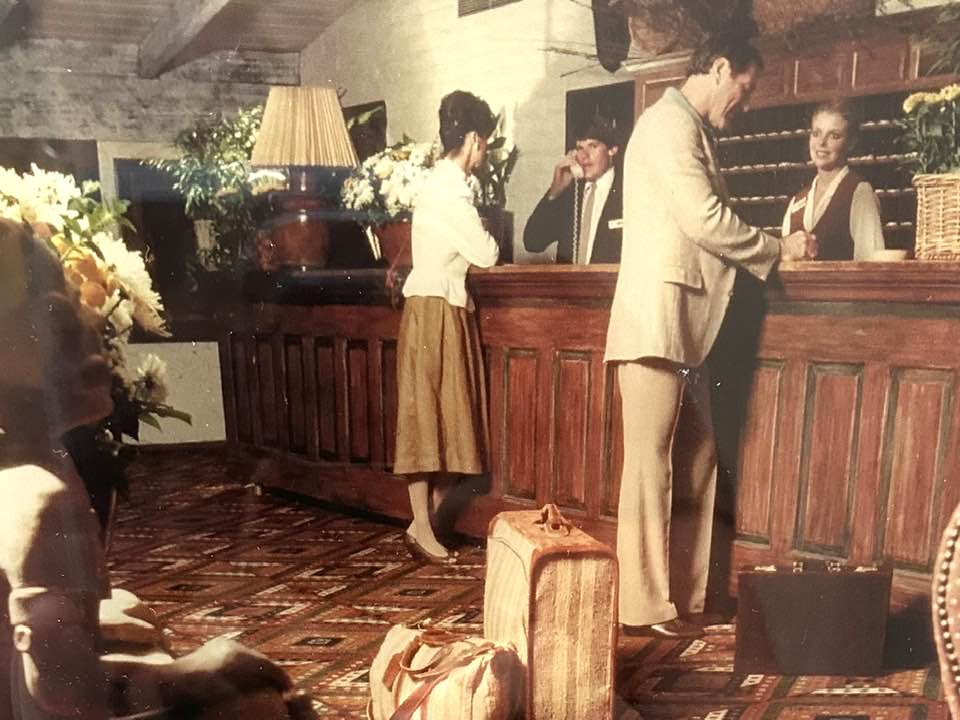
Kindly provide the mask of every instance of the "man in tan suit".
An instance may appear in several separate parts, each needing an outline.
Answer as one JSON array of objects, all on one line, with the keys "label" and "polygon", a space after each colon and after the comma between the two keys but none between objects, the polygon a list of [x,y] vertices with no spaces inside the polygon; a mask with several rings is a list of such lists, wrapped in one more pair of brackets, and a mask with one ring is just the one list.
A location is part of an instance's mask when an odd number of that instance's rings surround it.
[{"label": "man in tan suit", "polygon": [[680,617],[704,611],[716,478],[716,454],[709,404],[709,381],[701,367],[717,335],[732,294],[737,266],[763,280],[780,260],[815,256],[816,239],[801,231],[781,240],[745,223],[732,211],[716,159],[712,133],[726,128],[731,118],[746,107],[763,64],[759,54],[746,39],[712,38],[695,52],[682,88],[670,89],[638,119],[627,147],[624,164],[624,222],[622,259],[610,316],[605,361],[617,363],[623,410],[624,460],[618,511],[618,554],[620,566],[620,619],[626,633],[673,637],[702,636],[702,628]]}]

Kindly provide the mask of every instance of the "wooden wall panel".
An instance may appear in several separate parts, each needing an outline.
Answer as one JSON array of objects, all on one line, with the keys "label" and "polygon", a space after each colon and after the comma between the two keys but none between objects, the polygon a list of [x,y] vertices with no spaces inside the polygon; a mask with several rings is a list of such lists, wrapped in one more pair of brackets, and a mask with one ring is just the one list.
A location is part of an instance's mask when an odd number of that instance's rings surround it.
[{"label": "wooden wall panel", "polygon": [[260,444],[273,447],[277,447],[279,443],[278,400],[276,379],[277,375],[272,341],[270,336],[258,335],[254,340],[257,384],[256,389],[258,400],[256,416],[260,419],[261,437]]},{"label": "wooden wall panel", "polygon": [[943,450],[946,446],[954,387],[954,373],[927,370],[897,369],[892,379],[884,438],[882,477],[885,492],[880,505],[884,512],[883,535],[879,544],[883,557],[892,559],[902,568],[929,571],[939,537],[937,525],[939,497],[943,482]]},{"label": "wooden wall panel", "polygon": [[763,362],[758,365],[754,378],[753,391],[748,406],[740,454],[740,470],[736,496],[736,532],[739,537],[752,542],[769,543],[771,531],[771,515],[772,493],[776,480],[775,448],[781,399],[783,364],[778,362]]},{"label": "wooden wall panel", "polygon": [[554,357],[553,408],[551,419],[554,451],[553,456],[553,476],[550,494],[562,508],[585,511],[587,503],[587,478],[591,473],[592,458],[588,458],[588,439],[591,429],[589,413],[591,401],[591,353],[564,351],[560,350]]},{"label": "wooden wall panel", "polygon": [[857,434],[860,410],[862,366],[810,363],[804,417],[804,426],[795,545],[796,549],[840,556],[846,555],[849,536],[852,488],[856,470]]},{"label": "wooden wall panel", "polygon": [[[877,263],[805,263],[781,271],[781,285],[770,293],[739,447],[733,568],[745,563],[789,563],[792,559],[820,555],[859,563],[892,558],[900,568],[894,580],[894,603],[901,605],[927,593],[933,544],[960,495],[960,405],[955,398],[956,373],[960,370],[960,264],[916,262],[883,268]],[[477,498],[458,528],[482,537],[493,513],[553,501],[563,505],[581,528],[613,544],[623,449],[621,409],[615,366],[602,363],[609,296],[617,268],[507,268],[478,273],[475,286],[489,383],[491,492]],[[403,482],[391,474],[396,407],[396,334],[400,313],[386,306],[253,306],[226,334],[238,440],[248,451],[297,460],[297,490],[382,511],[386,498],[403,498]],[[270,443],[283,433],[296,448],[306,442],[307,457]],[[403,515],[407,506],[399,499],[388,511]],[[302,435],[296,397],[303,392]],[[894,299],[879,303],[881,289]]]},{"label": "wooden wall panel", "polygon": [[395,456],[395,440],[398,396],[397,391],[397,345],[395,340],[384,340],[381,346],[382,366],[381,382],[383,402],[385,443],[384,460],[386,466],[392,467]]},{"label": "wooden wall panel", "polygon": [[875,91],[886,86],[902,86],[908,77],[910,60],[910,44],[903,36],[886,42],[858,43],[854,46],[851,85],[855,92],[867,90]]},{"label": "wooden wall panel", "polygon": [[304,361],[302,341],[302,337],[286,335],[284,339],[285,390],[287,410],[286,417],[288,441],[287,446],[293,453],[307,454],[306,411],[306,385],[304,375]]},{"label": "wooden wall panel", "polygon": [[503,491],[505,495],[533,501],[537,496],[536,480],[538,469],[536,459],[544,439],[539,435],[538,420],[539,409],[538,394],[539,356],[536,351],[511,349],[504,351],[504,371],[500,391],[502,395],[501,404],[503,415],[500,421],[502,426],[502,445],[500,459],[502,474]]},{"label": "wooden wall panel", "polygon": [[332,461],[338,459],[338,395],[336,389],[336,363],[334,342],[332,338],[318,338],[314,343],[315,369],[316,382],[317,426],[319,456],[325,460]]},{"label": "wooden wall panel", "polygon": [[616,365],[611,364],[604,367],[603,378],[603,408],[600,416],[603,430],[601,452],[603,470],[599,489],[600,499],[599,514],[611,518],[616,518],[622,474],[624,445],[623,440],[622,401],[619,388]]},{"label": "wooden wall panel", "polygon": [[371,454],[369,405],[368,384],[368,347],[366,341],[348,341],[346,347],[347,386],[346,384],[349,445],[349,453],[351,462],[364,462],[369,460]]},{"label": "wooden wall panel", "polygon": [[232,390],[236,414],[236,428],[238,441],[245,443],[253,443],[253,437],[251,403],[251,392],[249,381],[250,358],[247,352],[247,344],[244,336],[238,333],[229,333],[230,355],[234,385]]},{"label": "wooden wall panel", "polygon": [[831,49],[825,53],[796,58],[793,76],[794,82],[794,94],[799,101],[809,96],[819,96],[824,93],[839,92],[847,85],[851,70],[850,65],[851,61],[848,53],[843,49]]}]

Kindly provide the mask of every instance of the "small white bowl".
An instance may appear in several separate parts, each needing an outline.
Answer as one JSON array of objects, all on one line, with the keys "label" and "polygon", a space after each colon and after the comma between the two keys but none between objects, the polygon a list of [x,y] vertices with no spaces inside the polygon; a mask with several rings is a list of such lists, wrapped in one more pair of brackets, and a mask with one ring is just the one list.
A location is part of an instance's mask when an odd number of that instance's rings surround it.
[{"label": "small white bowl", "polygon": [[908,254],[908,251],[901,249],[884,249],[873,252],[868,259],[869,261],[878,262],[893,262],[905,260]]}]

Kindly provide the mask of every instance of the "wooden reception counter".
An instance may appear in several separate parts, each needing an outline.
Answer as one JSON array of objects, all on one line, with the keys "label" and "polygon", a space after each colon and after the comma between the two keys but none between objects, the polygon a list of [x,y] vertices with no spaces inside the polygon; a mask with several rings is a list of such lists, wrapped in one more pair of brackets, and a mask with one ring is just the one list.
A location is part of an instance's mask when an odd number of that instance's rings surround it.
[{"label": "wooden reception counter", "polygon": [[[732,522],[732,564],[785,562],[810,556],[863,563],[890,560],[895,566],[894,600],[899,606],[927,594],[939,534],[960,496],[958,368],[960,364],[960,264],[906,261],[898,263],[798,263],[785,268],[766,289],[744,286],[741,333],[724,334],[716,363],[717,418],[723,464],[738,470],[723,473],[718,519]],[[396,336],[400,314],[383,291],[383,270],[297,272],[251,278],[249,303],[231,318],[221,346],[229,442],[241,457],[257,460],[256,480],[329,501],[399,517],[409,514],[405,484],[390,473],[396,408]],[[555,502],[577,525],[613,543],[622,448],[616,373],[601,361],[617,267],[505,266],[470,274],[470,285],[477,302],[489,380],[491,446],[489,487],[461,521],[462,530],[482,538],[493,513]],[[752,313],[766,303],[766,314]]]}]

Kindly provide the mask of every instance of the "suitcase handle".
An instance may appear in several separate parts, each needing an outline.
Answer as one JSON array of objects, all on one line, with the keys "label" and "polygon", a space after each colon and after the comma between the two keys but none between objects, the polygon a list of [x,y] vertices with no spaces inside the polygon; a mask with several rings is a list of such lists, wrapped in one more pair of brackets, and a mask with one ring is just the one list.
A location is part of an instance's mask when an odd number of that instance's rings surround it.
[{"label": "suitcase handle", "polygon": [[557,534],[568,536],[573,526],[562,514],[556,504],[552,503],[547,503],[541,510],[540,517],[535,523],[543,531],[549,534]]}]

